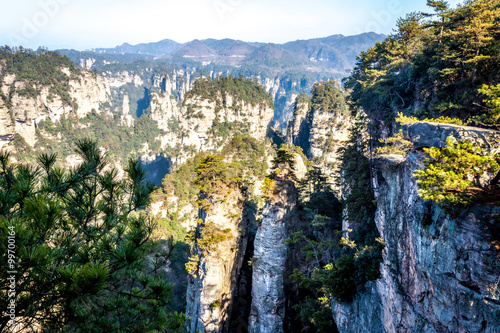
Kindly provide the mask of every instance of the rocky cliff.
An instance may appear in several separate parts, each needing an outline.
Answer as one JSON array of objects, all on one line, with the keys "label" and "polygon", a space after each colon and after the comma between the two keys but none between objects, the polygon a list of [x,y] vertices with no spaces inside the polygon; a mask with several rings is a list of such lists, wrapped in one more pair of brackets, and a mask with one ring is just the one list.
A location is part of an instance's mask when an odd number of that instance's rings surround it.
[{"label": "rocky cliff", "polygon": [[290,122],[287,129],[287,143],[296,145],[301,147],[309,159],[318,167],[322,169],[324,173],[328,175],[331,183],[338,177],[340,170],[340,156],[337,149],[345,146],[350,134],[350,130],[353,125],[353,121],[345,104],[344,95],[335,81],[329,81],[313,85],[312,98],[302,95],[298,96],[294,105],[293,118]]},{"label": "rocky cliff", "polygon": [[285,290],[285,283],[288,278],[289,269],[288,265],[290,255],[288,247],[284,240],[290,237],[292,229],[297,228],[299,224],[297,208],[297,193],[292,183],[278,184],[279,192],[264,208],[262,222],[257,231],[254,243],[254,255],[252,261],[252,299],[248,333],[274,333],[285,332],[287,326],[285,312],[287,296]]},{"label": "rocky cliff", "polygon": [[327,174],[332,178],[339,174],[340,170],[340,156],[338,152],[338,148],[343,147],[349,139],[350,129],[352,125],[352,119],[345,113],[339,112],[339,109],[332,113],[322,109],[316,109],[312,108],[311,121],[309,139],[310,144],[307,154],[309,158]]},{"label": "rocky cliff", "polygon": [[38,123],[42,120],[49,119],[56,122],[62,117],[72,115],[76,117],[83,117],[94,110],[100,110],[100,105],[108,100],[105,84],[103,78],[83,70],[80,75],[73,75],[66,69],[61,70],[68,75],[69,81],[67,92],[68,96],[64,102],[61,97],[50,90],[51,86],[36,87],[34,96],[20,93],[26,90],[27,83],[13,74],[3,76],[3,80],[0,84],[0,89],[4,96],[9,96],[8,101],[2,100],[0,104],[0,135],[2,139],[0,146],[8,144],[16,133],[20,134],[30,146],[34,146],[37,139],[35,131]]},{"label": "rocky cliff", "polygon": [[[215,101],[207,100],[195,95],[186,99],[182,105],[173,98],[171,94],[166,92],[162,94],[154,94],[151,101],[151,118],[157,121],[160,128],[169,132],[161,138],[163,147],[190,147],[192,151],[208,150],[221,148],[227,140],[231,137],[231,133],[247,134],[259,140],[265,138],[275,112],[270,105],[264,102],[254,105],[234,100],[233,96],[220,94]],[[186,149],[183,158],[189,158],[189,153]],[[224,98],[225,103],[223,107],[218,106]]]},{"label": "rocky cliff", "polygon": [[[413,174],[414,170],[423,168],[424,153],[418,150],[409,155],[406,159],[396,155],[389,156],[376,160],[372,179],[377,203],[376,222],[377,228],[386,245],[383,254],[380,279],[366,284],[365,289],[357,294],[352,302],[333,303],[333,316],[340,332],[500,332],[500,295],[498,291],[500,278],[500,252],[498,246],[498,236],[492,233],[496,216],[500,211],[496,205],[479,204],[463,210],[453,216],[447,215],[435,203],[424,201],[418,196],[418,188]],[[405,126],[404,132],[417,148],[444,145],[446,137],[450,135],[461,140],[468,139],[475,145],[494,151],[499,150],[498,132],[467,127],[441,124],[418,123]]]},{"label": "rocky cliff", "polygon": [[302,147],[303,150],[308,151],[310,145],[309,141],[309,137],[311,129],[310,118],[310,110],[311,106],[310,99],[307,95],[301,95],[296,98],[293,109],[293,117],[288,124],[286,135],[287,143]]},{"label": "rocky cliff", "polygon": [[[292,283],[290,277],[292,269],[297,263],[294,255],[285,243],[285,239],[300,228],[300,221],[297,209],[297,192],[293,182],[283,179],[278,181],[278,189],[262,210],[262,204],[258,204],[261,193],[259,181],[252,192],[234,190],[222,200],[215,200],[216,196],[212,197],[210,208],[200,210],[195,243],[190,263],[195,263],[191,272],[187,293],[187,315],[191,318],[188,327],[190,332],[197,330],[204,332],[281,332],[288,331],[290,324],[290,292]],[[301,157],[295,153],[296,173],[299,180],[307,172]],[[207,246],[207,242],[214,242],[211,246]]]},{"label": "rocky cliff", "polygon": [[199,228],[212,228],[220,233],[225,233],[226,240],[205,251],[199,245],[195,250],[195,255],[199,256],[197,272],[190,276],[187,293],[187,306],[186,313],[191,319],[188,329],[190,333],[195,333],[197,329],[202,332],[226,332],[229,324],[229,316],[231,312],[238,274],[241,267],[247,244],[246,232],[249,220],[244,218],[241,203],[242,199],[238,191],[233,191],[223,202],[215,203],[208,213],[202,210],[200,214],[201,219]]}]

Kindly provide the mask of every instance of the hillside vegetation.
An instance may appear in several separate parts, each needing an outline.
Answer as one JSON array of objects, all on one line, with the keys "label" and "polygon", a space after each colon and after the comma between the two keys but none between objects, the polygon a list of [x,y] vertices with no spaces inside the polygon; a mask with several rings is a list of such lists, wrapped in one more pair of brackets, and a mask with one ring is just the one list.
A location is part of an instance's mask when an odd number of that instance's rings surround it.
[{"label": "hillside vegetation", "polygon": [[[58,52],[51,51],[41,48],[35,51],[21,47],[17,48],[6,47],[0,47],[0,82],[4,81],[5,76],[10,75],[15,75],[16,80],[26,83],[24,87],[11,89],[11,93],[16,92],[22,96],[37,97],[39,89],[46,86],[50,87],[50,93],[61,97],[62,101],[70,106],[72,102],[68,93],[69,87],[69,80],[78,76],[80,72],[68,57],[60,55]],[[8,103],[9,98],[0,93],[2,98]]]},{"label": "hillside vegetation", "polygon": [[353,102],[362,107],[371,118],[391,122],[399,111],[421,118],[437,118],[441,116],[457,117],[464,120],[475,119],[477,124],[496,124],[499,118],[491,115],[492,107],[487,101],[491,94],[487,87],[492,87],[500,82],[500,35],[498,34],[500,22],[500,0],[467,0],[456,8],[450,8],[445,0],[429,0],[428,3],[433,13],[411,13],[404,18],[398,20],[395,33],[373,47],[361,53],[352,75],[344,81],[345,85],[352,90],[351,95]]},{"label": "hillside vegetation", "polygon": [[201,78],[195,81],[191,90],[186,95],[185,100],[196,96],[211,102],[221,103],[220,107],[226,107],[227,98],[230,97],[238,104],[242,103],[249,104],[254,106],[263,103],[267,103],[269,107],[273,107],[273,99],[271,95],[265,91],[263,87],[255,80],[248,80],[242,75],[235,77],[231,75],[226,75],[214,79],[208,78]]}]

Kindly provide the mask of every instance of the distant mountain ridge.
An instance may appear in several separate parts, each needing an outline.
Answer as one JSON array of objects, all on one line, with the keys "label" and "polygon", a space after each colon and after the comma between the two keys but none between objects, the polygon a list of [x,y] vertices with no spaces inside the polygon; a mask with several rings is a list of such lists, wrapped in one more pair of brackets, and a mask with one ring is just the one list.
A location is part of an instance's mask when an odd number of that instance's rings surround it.
[{"label": "distant mountain ridge", "polygon": [[165,39],[158,42],[133,45],[127,43],[111,48],[97,48],[92,51],[99,53],[118,55],[124,55],[137,54],[159,58],[170,58],[176,61],[183,60],[224,65],[255,65],[273,68],[306,68],[312,71],[320,71],[343,72],[353,68],[356,56],[362,51],[372,46],[386,37],[385,35],[371,32],[350,36],[346,36],[338,34],[322,38],[303,40],[298,40],[282,44],[245,42],[240,40],[228,39],[219,40],[215,39],[194,40],[186,43],[178,43],[169,39]]},{"label": "distant mountain ridge", "polygon": [[165,39],[157,42],[147,43],[141,43],[136,45],[132,45],[128,43],[123,43],[122,45],[111,48],[99,48],[92,50],[99,53],[120,54],[143,54],[147,55],[158,56],[167,55],[172,53],[179,48],[183,44],[181,44],[169,39]]}]

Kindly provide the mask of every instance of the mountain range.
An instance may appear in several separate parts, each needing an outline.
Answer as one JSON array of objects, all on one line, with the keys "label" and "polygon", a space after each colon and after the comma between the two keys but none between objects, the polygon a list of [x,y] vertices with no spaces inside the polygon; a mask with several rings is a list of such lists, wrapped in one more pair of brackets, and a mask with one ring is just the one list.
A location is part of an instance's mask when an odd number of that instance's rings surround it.
[{"label": "mountain range", "polygon": [[236,66],[240,65],[259,66],[282,69],[299,68],[311,71],[326,71],[343,73],[353,68],[356,56],[361,52],[387,36],[370,32],[352,36],[346,36],[338,34],[323,38],[293,41],[282,44],[245,42],[240,40],[228,39],[219,40],[215,39],[194,40],[186,43],[180,43],[167,39],[152,43],[144,43],[133,45],[127,43],[111,48],[99,48],[90,50],[95,53],[114,55],[141,55],[145,58],[168,59],[174,62],[181,62],[192,61],[204,64],[212,64]]}]

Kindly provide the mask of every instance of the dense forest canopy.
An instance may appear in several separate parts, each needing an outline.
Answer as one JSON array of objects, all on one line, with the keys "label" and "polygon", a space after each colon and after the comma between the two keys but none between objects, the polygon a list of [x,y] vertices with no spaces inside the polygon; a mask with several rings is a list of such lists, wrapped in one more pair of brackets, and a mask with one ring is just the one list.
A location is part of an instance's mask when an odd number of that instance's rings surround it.
[{"label": "dense forest canopy", "polygon": [[244,79],[246,78],[242,75],[235,77],[231,75],[221,76],[215,79],[207,78],[201,78],[195,81],[191,90],[186,95],[186,99],[187,99],[193,96],[199,96],[203,99],[216,102],[218,97],[222,98],[223,107],[225,106],[227,96],[232,96],[237,103],[241,103],[242,102],[253,105],[257,105],[265,101],[271,108],[273,105],[273,99],[271,95],[265,91],[264,87],[259,84],[256,79],[252,80]]}]

